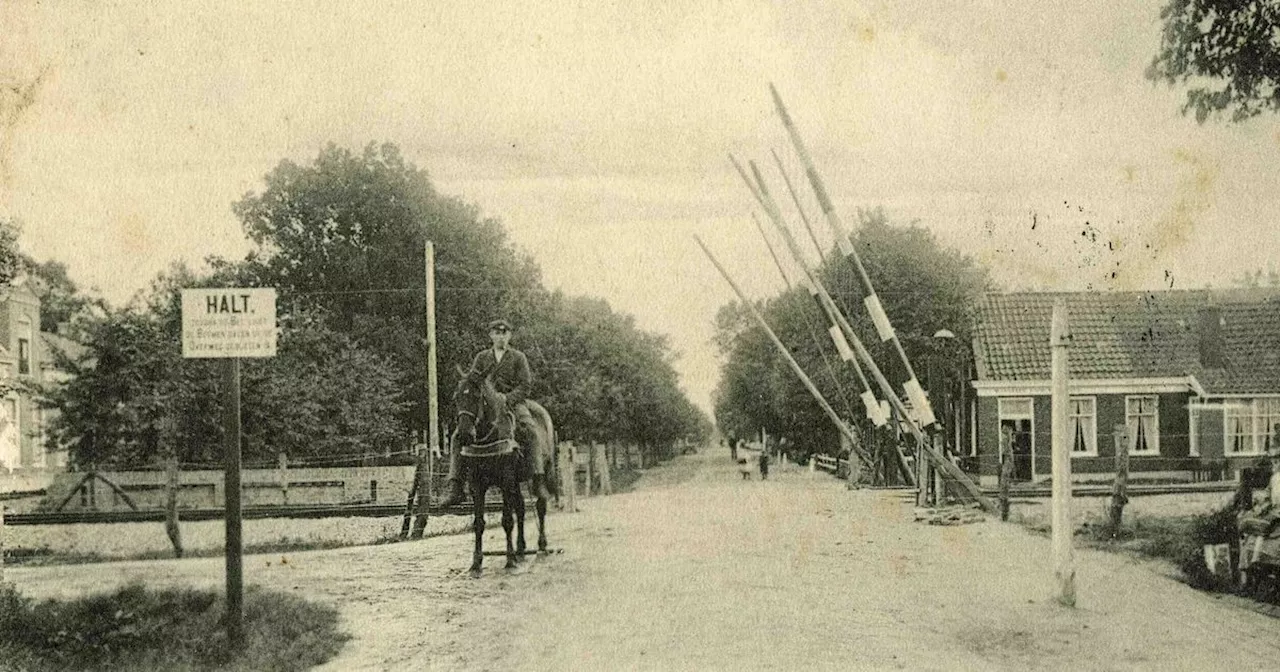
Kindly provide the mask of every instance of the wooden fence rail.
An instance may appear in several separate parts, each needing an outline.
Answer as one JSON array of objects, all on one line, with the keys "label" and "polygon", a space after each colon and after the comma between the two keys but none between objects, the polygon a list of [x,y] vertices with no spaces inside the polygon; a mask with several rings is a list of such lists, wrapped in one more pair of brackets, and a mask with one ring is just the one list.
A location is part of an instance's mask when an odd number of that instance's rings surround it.
[{"label": "wooden fence rail", "polygon": [[813,456],[816,469],[833,473],[836,473],[839,468],[841,462],[847,462],[828,455],[817,454]]}]

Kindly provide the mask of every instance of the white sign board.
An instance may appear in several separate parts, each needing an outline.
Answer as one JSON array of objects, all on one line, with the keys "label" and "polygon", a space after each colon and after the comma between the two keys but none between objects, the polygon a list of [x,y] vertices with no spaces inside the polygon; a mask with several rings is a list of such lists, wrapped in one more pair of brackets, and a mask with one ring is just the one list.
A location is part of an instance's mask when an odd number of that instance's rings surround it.
[{"label": "white sign board", "polygon": [[213,289],[182,289],[182,338],[184,358],[258,358],[275,356],[277,351],[276,290],[268,288],[217,288]]}]

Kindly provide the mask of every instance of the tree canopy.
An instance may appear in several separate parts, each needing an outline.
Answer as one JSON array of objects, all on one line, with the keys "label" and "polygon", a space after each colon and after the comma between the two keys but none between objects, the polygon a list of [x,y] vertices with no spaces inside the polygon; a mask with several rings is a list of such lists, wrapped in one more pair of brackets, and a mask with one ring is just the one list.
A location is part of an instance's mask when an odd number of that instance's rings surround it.
[{"label": "tree canopy", "polygon": [[1171,0],[1161,11],[1162,29],[1161,45],[1147,72],[1148,78],[1173,85],[1190,84],[1183,112],[1194,113],[1201,123],[1210,117],[1229,114],[1232,121],[1239,122],[1261,114],[1280,110],[1280,43],[1276,31],[1280,23],[1280,0]]},{"label": "tree canopy", "polygon": [[[218,377],[213,362],[180,358],[180,289],[187,287],[249,286],[274,287],[278,292],[279,356],[246,362],[241,376],[245,460],[267,460],[284,451],[293,459],[334,462],[402,452],[427,425],[427,383],[425,335],[425,242],[433,241],[436,252],[436,323],[441,419],[450,422],[450,395],[458,380],[454,365],[467,366],[475,352],[488,345],[485,324],[500,315],[517,323],[513,345],[527,352],[535,375],[534,395],[553,413],[561,439],[628,441],[652,446],[682,438],[706,438],[711,424],[681,392],[673,365],[675,355],[663,338],[642,331],[602,300],[567,297],[542,287],[538,266],[509,242],[500,221],[481,217],[477,207],[436,192],[426,173],[403,159],[395,145],[383,144],[354,152],[330,145],[308,166],[284,160],[266,176],[262,191],[248,193],[233,206],[253,247],[243,260],[210,258],[208,273],[174,266],[123,309],[102,308],[81,333],[85,352],[60,358],[70,382],[45,389],[48,405],[62,411],[49,436],[52,444],[69,446],[77,465],[146,464],[171,449],[188,462],[209,462],[218,454]],[[43,265],[61,295],[54,308],[77,313],[81,305],[60,264]]]}]

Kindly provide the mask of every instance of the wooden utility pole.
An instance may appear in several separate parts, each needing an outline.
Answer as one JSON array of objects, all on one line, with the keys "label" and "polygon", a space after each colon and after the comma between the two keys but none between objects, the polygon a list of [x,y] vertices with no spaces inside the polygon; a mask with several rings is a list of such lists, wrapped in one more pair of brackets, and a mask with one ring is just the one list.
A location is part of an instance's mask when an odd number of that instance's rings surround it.
[{"label": "wooden utility pole", "polygon": [[[850,442],[847,436],[841,433],[841,444],[848,442],[848,456],[847,489],[857,489],[861,473],[858,455],[859,451],[857,446]],[[850,434],[855,434],[851,430]]]},{"label": "wooden utility pole", "polygon": [[596,456],[595,462],[598,472],[600,494],[607,495],[612,495],[610,467],[611,467],[611,461],[608,456],[608,448],[606,444],[593,444],[593,451]]},{"label": "wooden utility pole", "polygon": [[289,505],[289,491],[288,460],[287,453],[282,451],[278,453],[277,473],[277,477],[282,496],[282,505]]},{"label": "wooden utility pole", "polygon": [[[945,482],[943,476],[943,472],[939,469],[931,469],[933,486],[933,505],[940,507],[945,504]],[[940,454],[946,456],[941,430],[933,436],[935,450]]]},{"label": "wooden utility pole", "polygon": [[916,484],[916,507],[924,507],[928,506],[928,492],[930,479],[929,477],[928,460],[925,456],[922,444],[916,453],[915,469],[914,473]]},{"label": "wooden utility pole", "polygon": [[243,646],[243,601],[241,467],[240,358],[224,359],[223,374],[224,404],[223,417],[225,529],[226,610],[226,624],[228,641],[235,650]]},{"label": "wooden utility pole", "polygon": [[417,508],[411,538],[422,539],[428,522],[431,491],[430,455],[440,446],[438,409],[435,292],[435,253],[433,241],[426,241],[424,247],[425,302],[425,331],[428,407],[428,420],[424,450],[418,455],[418,466],[415,471],[417,483]]},{"label": "wooden utility pole", "polygon": [[1111,534],[1113,538],[1117,537],[1121,528],[1123,510],[1127,502],[1127,484],[1129,468],[1128,435],[1126,424],[1116,424],[1113,429],[1116,471],[1110,508],[1110,516]]},{"label": "wooden utility pole", "polygon": [[562,493],[565,499],[565,512],[577,512],[576,499],[577,488],[576,479],[576,452],[573,442],[564,442],[560,448],[561,465]]},{"label": "wooden utility pole", "polygon": [[1068,355],[1070,338],[1067,309],[1064,300],[1058,298],[1053,305],[1050,336],[1052,393],[1051,397],[1052,467],[1052,543],[1059,602],[1066,606],[1075,606],[1075,573],[1072,543],[1073,524],[1071,514],[1071,454],[1073,438],[1069,429],[1069,378]]},{"label": "wooden utility pole", "polygon": [[436,264],[434,243],[426,240],[425,247],[426,268],[425,273],[426,295],[426,341],[428,401],[428,436],[427,447],[429,456],[439,452],[441,447],[441,438],[438,405],[438,369],[435,268]]},{"label": "wooden utility pole", "polygon": [[174,454],[166,458],[165,462],[166,474],[166,510],[165,529],[173,547],[176,558],[183,558],[184,550],[182,543],[178,507],[178,502],[180,487],[180,474],[178,456]]}]

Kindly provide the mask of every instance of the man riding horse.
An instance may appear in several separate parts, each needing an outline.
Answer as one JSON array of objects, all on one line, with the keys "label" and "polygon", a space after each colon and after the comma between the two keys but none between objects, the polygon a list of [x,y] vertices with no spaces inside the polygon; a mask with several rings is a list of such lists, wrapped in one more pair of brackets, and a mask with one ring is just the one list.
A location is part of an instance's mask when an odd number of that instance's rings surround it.
[{"label": "man riding horse", "polygon": [[[489,322],[488,331],[492,346],[477,353],[470,368],[464,375],[467,381],[476,383],[489,378],[497,392],[504,396],[507,409],[514,414],[516,421],[516,440],[532,458],[532,486],[535,496],[548,499],[551,495],[547,490],[542,446],[535,434],[538,426],[526,402],[532,383],[532,374],[525,354],[509,345],[513,329],[511,322],[503,318]],[[449,506],[461,503],[464,497],[462,477],[459,473],[459,457],[461,448],[457,441],[451,441],[448,479],[449,491],[442,505]]]}]

